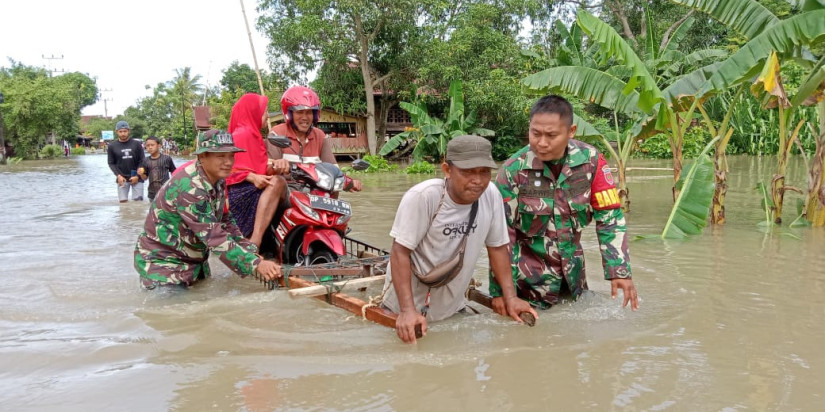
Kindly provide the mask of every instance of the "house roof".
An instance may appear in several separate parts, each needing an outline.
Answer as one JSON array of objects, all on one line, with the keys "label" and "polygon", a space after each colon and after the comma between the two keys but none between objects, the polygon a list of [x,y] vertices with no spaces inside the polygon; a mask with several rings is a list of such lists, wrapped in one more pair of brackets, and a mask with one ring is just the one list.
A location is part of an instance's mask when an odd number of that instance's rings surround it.
[{"label": "house roof", "polygon": [[211,117],[212,119],[211,111],[209,106],[195,106],[194,108],[195,128],[199,130],[207,130],[211,128]]}]

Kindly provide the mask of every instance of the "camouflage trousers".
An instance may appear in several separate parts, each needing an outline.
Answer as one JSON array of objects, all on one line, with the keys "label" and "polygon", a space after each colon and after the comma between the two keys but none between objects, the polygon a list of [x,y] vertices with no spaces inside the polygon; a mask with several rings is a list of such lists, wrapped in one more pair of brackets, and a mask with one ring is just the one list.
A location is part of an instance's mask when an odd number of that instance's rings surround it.
[{"label": "camouflage trousers", "polygon": [[140,276],[141,283],[143,287],[150,290],[160,286],[176,285],[185,286],[190,286],[198,281],[209,277],[211,273],[207,260],[199,263],[185,263],[175,258],[157,259],[147,258],[143,256],[136,250],[134,256],[134,266]]}]

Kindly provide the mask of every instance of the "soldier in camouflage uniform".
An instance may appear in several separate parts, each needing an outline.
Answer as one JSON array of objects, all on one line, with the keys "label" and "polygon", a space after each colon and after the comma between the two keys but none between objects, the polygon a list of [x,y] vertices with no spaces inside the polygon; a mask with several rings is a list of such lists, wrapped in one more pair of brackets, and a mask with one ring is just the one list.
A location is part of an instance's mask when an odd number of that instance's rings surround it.
[{"label": "soldier in camouflage uniform", "polygon": [[[575,299],[587,288],[584,257],[580,240],[582,231],[594,218],[606,280],[611,281],[612,297],[616,297],[618,288],[623,290],[625,307],[629,302],[633,310],[638,309],[638,298],[631,276],[625,221],[609,167],[603,157],[593,146],[571,139],[576,133],[571,104],[559,96],[546,96],[535,103],[530,112],[529,144],[509,158],[500,169],[495,183],[502,195],[509,228],[512,273],[518,296],[541,308],[548,308],[558,301],[560,294],[569,291]],[[501,296],[501,289],[491,274],[490,279],[490,292],[493,297]],[[496,298],[493,302],[498,312],[502,305],[501,298]]]},{"label": "soldier in camouflage uniform", "polygon": [[281,268],[273,262],[264,260],[258,255],[256,246],[245,239],[224,207],[226,196],[225,177],[230,174],[234,161],[234,153],[243,150],[234,145],[231,134],[213,129],[200,135],[198,139],[197,160],[176,173],[158,192],[146,218],[144,229],[138,239],[134,254],[134,265],[139,274],[144,287],[152,289],[159,285],[189,285],[210,275],[207,259],[210,253],[216,254],[222,262],[242,277],[255,273],[267,280],[273,280],[281,276]]}]

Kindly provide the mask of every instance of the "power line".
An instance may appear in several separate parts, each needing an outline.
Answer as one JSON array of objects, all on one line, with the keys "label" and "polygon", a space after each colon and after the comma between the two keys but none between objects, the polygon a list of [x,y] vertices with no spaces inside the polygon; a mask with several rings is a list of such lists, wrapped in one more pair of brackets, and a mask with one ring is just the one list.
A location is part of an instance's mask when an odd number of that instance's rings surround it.
[{"label": "power line", "polygon": [[45,54],[41,54],[42,58],[47,61],[46,69],[49,73],[51,78],[55,73],[63,73],[66,71],[62,68],[58,69],[53,68],[52,60],[63,60],[64,56],[61,54],[60,56],[56,56],[53,54],[47,57]]}]

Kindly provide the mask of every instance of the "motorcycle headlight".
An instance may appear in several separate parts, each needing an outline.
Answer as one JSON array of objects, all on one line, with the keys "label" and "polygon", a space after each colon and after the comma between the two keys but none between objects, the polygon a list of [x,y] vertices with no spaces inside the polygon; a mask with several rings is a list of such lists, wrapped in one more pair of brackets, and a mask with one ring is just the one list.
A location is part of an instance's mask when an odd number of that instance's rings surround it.
[{"label": "motorcycle headlight", "polygon": [[342,176],[335,179],[334,191],[338,192],[343,190],[345,183],[345,177]]},{"label": "motorcycle headlight", "polygon": [[303,213],[312,218],[316,220],[320,220],[320,217],[318,213],[313,209],[309,206],[305,204],[300,201],[296,202]]},{"label": "motorcycle headlight", "polygon": [[318,180],[316,184],[319,188],[323,190],[328,191],[332,190],[334,185],[333,177],[329,174],[323,172],[317,169],[316,170],[318,176]]},{"label": "motorcycle headlight", "polygon": [[348,215],[344,214],[346,215],[341,215],[337,220],[336,224],[339,225],[340,225],[344,224],[350,220],[351,216],[352,215]]}]

